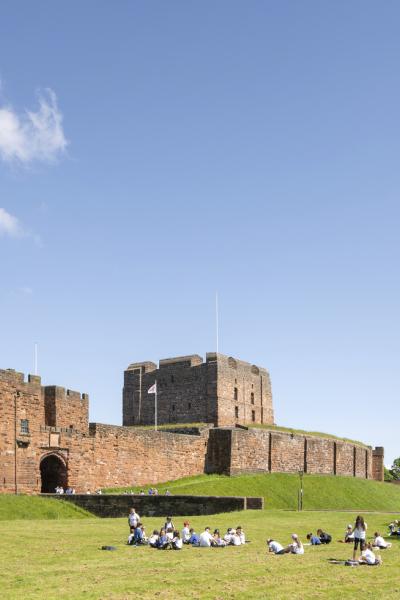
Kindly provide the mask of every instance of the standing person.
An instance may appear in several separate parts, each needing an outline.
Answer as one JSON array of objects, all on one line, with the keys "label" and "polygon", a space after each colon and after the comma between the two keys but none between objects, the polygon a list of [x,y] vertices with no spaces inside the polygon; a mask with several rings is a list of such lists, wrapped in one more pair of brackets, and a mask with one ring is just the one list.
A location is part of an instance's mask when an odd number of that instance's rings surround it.
[{"label": "standing person", "polygon": [[359,544],[362,553],[366,548],[366,537],[367,525],[365,522],[363,517],[359,515],[356,519],[354,529],[353,527],[354,538],[353,561],[357,560],[356,559],[356,554]]},{"label": "standing person", "polygon": [[136,509],[134,507],[130,509],[130,512],[128,516],[128,522],[130,529],[132,533],[136,528],[140,520],[140,516],[136,513]]},{"label": "standing person", "polygon": [[166,533],[172,533],[176,530],[172,521],[172,517],[168,516],[166,518],[166,521],[164,525],[164,530],[165,528]]}]

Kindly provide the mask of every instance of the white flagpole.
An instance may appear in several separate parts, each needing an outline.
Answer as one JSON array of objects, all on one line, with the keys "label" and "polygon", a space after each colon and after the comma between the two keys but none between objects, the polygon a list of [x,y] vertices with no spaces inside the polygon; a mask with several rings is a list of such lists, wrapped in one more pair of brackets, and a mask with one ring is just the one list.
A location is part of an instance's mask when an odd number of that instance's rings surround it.
[{"label": "white flagpole", "polygon": [[218,292],[216,292],[215,305],[216,315],[216,351],[218,354],[219,348],[219,324],[218,305]]},{"label": "white flagpole", "polygon": [[34,345],[34,375],[37,375],[38,367],[38,345],[36,342]]},{"label": "white flagpole", "polygon": [[155,416],[155,431],[157,431],[157,393],[158,395],[157,388],[157,379],[155,382]]}]

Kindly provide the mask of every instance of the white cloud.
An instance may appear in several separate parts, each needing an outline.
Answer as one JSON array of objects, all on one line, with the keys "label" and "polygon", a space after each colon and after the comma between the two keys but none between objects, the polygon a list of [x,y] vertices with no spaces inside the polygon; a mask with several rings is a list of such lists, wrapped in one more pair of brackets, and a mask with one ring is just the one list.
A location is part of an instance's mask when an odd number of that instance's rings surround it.
[{"label": "white cloud", "polygon": [[20,294],[29,296],[33,294],[33,290],[31,287],[27,286],[23,286],[19,288],[18,291]]},{"label": "white cloud", "polygon": [[17,162],[23,164],[27,164],[37,161],[51,162],[66,149],[67,144],[62,125],[63,116],[58,107],[56,95],[50,88],[38,95],[39,108],[36,112],[26,111],[19,115],[10,105],[0,107],[0,157],[7,162]]},{"label": "white cloud", "polygon": [[5,209],[0,207],[0,236],[8,236],[12,238],[29,238],[39,247],[43,247],[42,240],[40,236],[31,230],[22,225],[18,218],[10,214]]},{"label": "white cloud", "polygon": [[4,208],[0,208],[0,235],[7,235],[14,238],[18,237],[22,237],[24,235],[24,231],[18,219],[14,216],[7,212]]}]

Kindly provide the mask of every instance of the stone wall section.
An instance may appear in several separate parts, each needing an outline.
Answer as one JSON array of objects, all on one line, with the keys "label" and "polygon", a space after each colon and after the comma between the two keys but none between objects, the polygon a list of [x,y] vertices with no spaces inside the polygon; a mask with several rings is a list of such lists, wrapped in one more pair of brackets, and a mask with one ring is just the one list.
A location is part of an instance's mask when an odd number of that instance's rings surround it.
[{"label": "stone wall section", "polygon": [[[88,396],[53,386],[42,387],[40,377],[30,375],[26,382],[22,373],[0,370],[0,492],[38,493],[41,489],[41,463],[49,455],[56,457],[66,470],[69,485],[82,492],[93,491],[99,487],[140,486],[205,473],[220,473],[230,475],[248,472],[299,472],[332,474],[383,479],[383,448],[370,449],[353,443],[262,429],[239,427],[216,427],[193,428],[186,433],[174,431],[158,431],[93,423],[87,426]],[[209,355],[205,364],[195,365],[189,368],[207,369],[207,414],[216,414],[217,371],[219,367],[219,356]],[[169,373],[173,365],[167,364],[161,369]],[[260,374],[252,373],[256,381],[260,382]],[[229,363],[223,367],[236,372]],[[227,390],[233,380],[227,378]]]}]

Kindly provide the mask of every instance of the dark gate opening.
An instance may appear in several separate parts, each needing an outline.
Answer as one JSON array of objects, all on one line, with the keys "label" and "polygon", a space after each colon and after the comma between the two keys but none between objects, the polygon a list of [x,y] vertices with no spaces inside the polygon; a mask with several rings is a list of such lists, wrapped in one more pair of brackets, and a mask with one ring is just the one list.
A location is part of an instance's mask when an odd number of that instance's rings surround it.
[{"label": "dark gate opening", "polygon": [[68,477],[67,476],[67,468],[63,461],[57,455],[49,455],[42,459],[40,464],[41,480],[41,493],[55,493],[56,487],[61,486],[65,489],[67,486]]}]

